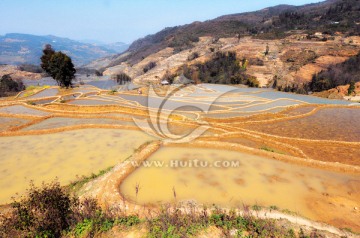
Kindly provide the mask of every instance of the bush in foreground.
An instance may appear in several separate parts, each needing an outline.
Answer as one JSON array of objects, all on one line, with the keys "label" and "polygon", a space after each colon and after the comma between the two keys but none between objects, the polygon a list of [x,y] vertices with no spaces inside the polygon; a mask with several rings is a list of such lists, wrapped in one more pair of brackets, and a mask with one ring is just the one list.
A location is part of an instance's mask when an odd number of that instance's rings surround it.
[{"label": "bush in foreground", "polygon": [[85,233],[93,237],[97,232],[111,229],[115,221],[113,214],[109,211],[105,212],[98,206],[96,200],[92,199],[85,199],[81,201],[77,198],[73,197],[62,188],[58,182],[54,182],[47,184],[43,184],[40,188],[31,184],[26,197],[22,197],[19,201],[15,200],[12,204],[12,212],[8,215],[0,218],[0,237],[60,237],[65,234],[72,232],[75,236]]},{"label": "bush in foreground", "polygon": [[239,237],[309,237],[325,237],[316,231],[306,232],[301,228],[297,235],[294,230],[283,224],[279,225],[276,220],[259,218],[253,215],[249,208],[245,206],[242,212],[228,211],[217,208],[209,209],[205,207],[200,209],[191,203],[182,208],[174,204],[161,207],[157,212],[150,212],[146,219],[141,220],[136,214],[128,216],[120,210],[101,209],[95,199],[85,199],[81,201],[77,198],[70,196],[57,181],[38,187],[31,185],[27,197],[23,197],[20,201],[13,201],[11,214],[0,218],[0,237],[91,237],[96,237],[111,230],[116,225],[122,231],[134,226],[139,230],[146,227],[147,231],[147,237],[161,237],[165,238],[184,237],[192,237],[203,232],[210,227],[216,227],[226,237],[232,236]]}]

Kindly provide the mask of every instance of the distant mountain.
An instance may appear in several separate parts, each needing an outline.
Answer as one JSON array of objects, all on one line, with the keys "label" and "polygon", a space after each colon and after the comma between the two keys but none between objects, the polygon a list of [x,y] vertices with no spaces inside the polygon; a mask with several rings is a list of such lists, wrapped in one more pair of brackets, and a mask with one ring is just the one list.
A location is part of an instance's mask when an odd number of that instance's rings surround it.
[{"label": "distant mountain", "polygon": [[202,22],[196,22],[181,26],[169,27],[159,32],[134,41],[129,48],[124,54],[103,58],[102,63],[98,60],[95,64],[110,67],[115,66],[125,61],[134,65],[146,57],[167,47],[174,48],[175,52],[179,52],[183,50],[192,48],[201,36],[212,36],[215,40],[222,37],[249,36],[264,39],[276,39],[283,38],[289,35],[291,30],[299,30],[305,33],[312,34],[319,31],[333,34],[336,32],[341,32],[350,35],[360,35],[360,0],[328,0],[322,2],[300,6],[284,5],[280,5],[253,12],[242,13],[222,16],[215,19]]},{"label": "distant mountain", "polygon": [[99,45],[110,50],[116,51],[117,53],[121,53],[125,51],[129,48],[130,45],[122,42],[114,42],[116,43],[105,44]]},{"label": "distant mountain", "polygon": [[129,46],[130,45],[122,42],[108,43],[108,44],[97,40],[87,39],[85,40],[81,40],[80,42],[97,46],[103,47],[111,51],[115,51],[117,53],[121,53],[127,50]]},{"label": "distant mountain", "polygon": [[40,36],[27,34],[11,33],[0,37],[0,64],[39,64],[42,53],[42,50],[45,44],[51,44],[55,50],[64,52],[70,56],[77,67],[88,63],[96,59],[123,52],[110,47],[99,46],[92,44],[85,43],[65,38],[58,37],[50,35],[46,36]]}]

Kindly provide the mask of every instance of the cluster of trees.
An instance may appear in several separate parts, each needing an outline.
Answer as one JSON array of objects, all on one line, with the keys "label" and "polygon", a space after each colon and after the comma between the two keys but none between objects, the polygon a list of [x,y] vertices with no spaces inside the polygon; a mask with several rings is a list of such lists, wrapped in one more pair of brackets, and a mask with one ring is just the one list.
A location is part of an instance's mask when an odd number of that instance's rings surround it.
[{"label": "cluster of trees", "polygon": [[177,52],[188,49],[192,47],[194,43],[199,41],[199,37],[195,34],[185,34],[179,33],[181,34],[174,35],[173,37],[168,44],[168,47],[170,47],[174,48],[174,51]]},{"label": "cluster of trees", "polygon": [[360,10],[360,6],[357,0],[345,0],[341,1],[336,4],[332,5],[322,17],[323,20],[327,19],[340,22],[341,21],[345,18],[349,21],[354,21],[359,20],[359,16],[354,16],[356,15],[352,13]]},{"label": "cluster of trees", "polygon": [[67,88],[72,85],[72,81],[75,77],[76,71],[72,62],[71,58],[65,54],[61,52],[57,52],[53,49],[51,45],[47,44],[43,50],[43,54],[41,58],[41,68],[54,79],[55,79],[58,85],[62,87],[66,87]]},{"label": "cluster of trees", "polygon": [[196,83],[202,83],[225,84],[245,84],[251,87],[258,87],[260,82],[254,77],[246,74],[246,69],[248,61],[244,58],[242,61],[238,60],[235,52],[217,52],[214,57],[210,60],[204,63],[199,63],[191,66],[185,65],[182,68],[176,75],[172,75],[166,74],[164,78],[171,83],[176,76],[183,74],[186,78],[190,79]]},{"label": "cluster of trees", "polygon": [[291,92],[302,94],[307,94],[312,91],[313,92],[320,92],[328,90],[337,87],[337,86],[350,84],[348,92],[349,95],[353,93],[355,89],[355,83],[360,81],[360,52],[355,56],[351,57],[343,63],[332,65],[326,70],[324,70],[319,73],[312,76],[312,80],[308,83],[304,83],[300,81],[295,80],[292,84],[285,83],[276,76],[274,78],[272,82],[272,87],[280,91]]},{"label": "cluster of trees", "polygon": [[123,85],[127,83],[127,82],[131,82],[131,80],[132,80],[130,76],[129,76],[125,73],[119,73],[121,74],[117,74],[114,78],[119,85]]},{"label": "cluster of trees", "polygon": [[307,30],[310,32],[320,31],[321,32],[325,32],[332,34],[338,31],[352,35],[360,35],[360,26],[355,23],[360,22],[360,2],[357,0],[342,0],[332,4],[328,7],[311,8],[311,6],[296,9],[296,8],[286,10],[278,15],[279,16],[273,18],[272,24],[256,25],[253,28],[251,33],[256,34],[262,31],[261,37],[275,38],[278,36],[284,36],[284,34],[278,34],[285,31],[298,29]]},{"label": "cluster of trees", "polygon": [[304,13],[300,13],[293,11],[294,12],[291,11],[287,12],[286,12],[279,14],[278,22],[274,23],[280,25],[288,29],[301,28],[303,28],[307,25],[310,19],[306,17]]},{"label": "cluster of trees", "polygon": [[275,78],[273,82],[272,88],[279,90],[277,91],[290,92],[300,94],[308,94],[309,90],[310,92],[309,86],[307,83],[303,83],[303,84],[296,83],[284,85],[278,85],[278,80]]},{"label": "cluster of trees", "polygon": [[340,64],[335,65],[330,67],[326,70],[319,73],[313,75],[312,80],[309,85],[311,91],[318,92],[331,89],[336,87],[340,85],[344,85],[349,84],[352,82],[360,82],[360,52],[355,56],[350,58],[346,61]]},{"label": "cluster of trees", "polygon": [[150,62],[143,68],[143,72],[145,73],[152,69],[156,67],[157,64],[155,64],[157,63],[152,61]]},{"label": "cluster of trees", "polygon": [[17,80],[13,80],[10,75],[3,75],[0,79],[0,97],[10,96],[25,89],[25,87],[22,81]]}]

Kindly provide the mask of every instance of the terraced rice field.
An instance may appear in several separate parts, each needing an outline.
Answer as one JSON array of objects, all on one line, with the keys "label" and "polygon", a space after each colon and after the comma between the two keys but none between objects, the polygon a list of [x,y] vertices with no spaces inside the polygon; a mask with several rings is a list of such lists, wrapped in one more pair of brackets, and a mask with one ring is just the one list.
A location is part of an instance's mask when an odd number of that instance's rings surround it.
[{"label": "terraced rice field", "polygon": [[[359,214],[353,209],[360,206],[360,108],[345,101],[323,99],[314,97],[276,92],[268,89],[241,88],[224,85],[202,85],[181,88],[167,87],[157,87],[155,91],[144,89],[140,96],[137,91],[121,92],[112,92],[89,85],[67,90],[52,87],[30,96],[0,101],[0,190],[0,203],[7,203],[15,193],[23,194],[30,180],[34,180],[37,184],[57,178],[64,186],[79,176],[89,175],[112,166],[123,169],[118,175],[119,179],[104,178],[108,185],[114,183],[116,193],[104,190],[93,183],[96,189],[85,187],[83,193],[98,196],[111,196],[108,202],[122,203],[124,195],[130,204],[159,204],[174,201],[173,190],[177,190],[176,202],[192,200],[198,204],[216,204],[223,207],[237,207],[243,203],[251,205],[275,206],[296,212],[303,216],[331,224],[340,227],[344,224],[356,231],[360,231]],[[202,160],[212,163],[216,161],[238,161],[241,166],[228,168],[154,167],[134,166],[125,163],[136,161],[139,153],[145,161],[185,161]],[[147,151],[148,141],[158,141],[160,149],[153,147]],[[141,187],[138,197],[134,196],[134,186],[139,182]]]},{"label": "terraced rice field", "polygon": [[10,202],[12,197],[18,192],[23,193],[29,185],[31,179],[36,185],[40,185],[44,181],[51,181],[56,178],[63,184],[67,184],[72,181],[76,180],[78,176],[86,176],[107,168],[123,161],[131,155],[135,149],[144,143],[153,139],[149,136],[139,131],[102,129],[84,129],[82,130],[74,130],[51,134],[35,135],[37,136],[29,135],[0,138],[0,188],[2,192],[0,194],[0,204]]},{"label": "terraced rice field", "polygon": [[[354,187],[357,176],[324,171],[317,169],[310,169],[303,166],[296,166],[286,163],[244,153],[223,150],[190,148],[179,148],[165,147],[156,152],[147,160],[149,167],[143,166],[131,174],[120,186],[120,190],[126,198],[141,204],[153,204],[172,203],[176,200],[194,200],[209,207],[213,204],[228,208],[241,207],[245,204],[255,204],[268,207],[275,206],[294,211],[313,219],[317,219],[317,214],[322,212],[315,207],[311,206],[314,197],[321,198],[319,208],[330,207],[328,197],[340,197],[354,203],[360,200],[360,193],[355,191],[359,186]],[[333,219],[343,220],[342,214],[334,215]],[[135,185],[140,184],[140,190],[136,197]],[[176,199],[173,194],[174,189],[176,193]]]}]

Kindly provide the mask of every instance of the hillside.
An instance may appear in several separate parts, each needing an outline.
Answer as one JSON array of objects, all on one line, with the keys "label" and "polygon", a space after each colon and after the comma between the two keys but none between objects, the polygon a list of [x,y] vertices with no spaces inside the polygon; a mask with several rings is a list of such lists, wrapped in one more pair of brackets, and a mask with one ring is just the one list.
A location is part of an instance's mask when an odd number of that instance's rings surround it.
[{"label": "hillside", "polygon": [[216,39],[222,38],[251,36],[257,38],[268,40],[275,39],[283,39],[291,35],[292,30],[302,31],[302,33],[313,34],[316,32],[325,32],[332,35],[337,32],[341,32],[347,35],[359,35],[360,31],[360,2],[356,0],[329,0],[323,2],[301,6],[281,5],[260,10],[260,11],[222,16],[215,19],[203,22],[196,22],[186,25],[166,28],[158,33],[144,37],[132,43],[125,55],[118,55],[111,58],[105,58],[104,61],[98,61],[97,64],[92,64],[91,67],[106,68],[118,65],[122,62],[127,62],[132,65],[137,63],[148,56],[169,47],[173,48],[175,53],[192,48],[195,43],[199,41],[199,37],[210,36]]},{"label": "hillside", "polygon": [[71,56],[76,66],[79,66],[90,62],[96,59],[120,52],[112,47],[97,46],[92,44],[83,43],[69,39],[48,35],[50,36],[39,36],[26,34],[13,33],[0,36],[0,64],[16,64],[14,65],[23,64],[40,64],[40,57],[42,53],[43,46],[46,44],[51,44],[55,50],[62,51]]}]

